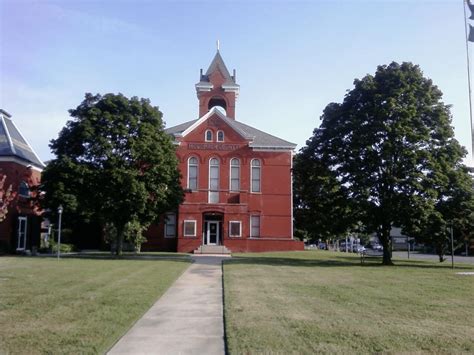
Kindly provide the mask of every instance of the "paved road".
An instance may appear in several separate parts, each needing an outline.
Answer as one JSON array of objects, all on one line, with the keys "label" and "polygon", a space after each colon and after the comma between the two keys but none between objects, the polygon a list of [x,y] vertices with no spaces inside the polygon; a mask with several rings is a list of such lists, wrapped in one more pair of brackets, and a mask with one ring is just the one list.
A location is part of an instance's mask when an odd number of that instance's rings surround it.
[{"label": "paved road", "polygon": [[193,256],[194,262],[183,274],[134,326],[116,343],[108,353],[112,355],[121,354],[192,354],[221,355],[225,354],[223,318],[222,271],[221,262],[224,257],[218,256]]},{"label": "paved road", "polygon": [[[416,252],[410,252],[410,259],[429,260],[439,261],[439,257],[437,255],[427,254],[423,254]],[[474,264],[474,256],[459,256],[455,255],[454,258],[454,262],[457,263],[469,263]],[[392,256],[396,258],[407,259],[408,255],[406,251],[394,251]],[[444,262],[451,262],[451,256],[446,254],[445,258],[448,259]]]}]

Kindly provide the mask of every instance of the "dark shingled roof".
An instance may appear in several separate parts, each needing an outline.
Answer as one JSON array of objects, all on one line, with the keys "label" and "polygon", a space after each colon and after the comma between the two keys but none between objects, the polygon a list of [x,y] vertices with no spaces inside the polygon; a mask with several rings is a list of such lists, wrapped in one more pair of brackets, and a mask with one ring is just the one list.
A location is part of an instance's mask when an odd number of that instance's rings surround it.
[{"label": "dark shingled roof", "polygon": [[[284,149],[282,148],[292,149],[296,148],[296,144],[284,140],[252,127],[237,121],[219,115],[221,119],[222,119],[230,126],[245,138],[251,141],[249,145],[250,147],[261,148],[277,148]],[[165,132],[171,135],[181,134],[188,128],[194,124],[197,120],[192,120],[173,127],[166,129]]]},{"label": "dark shingled roof", "polygon": [[30,163],[39,168],[44,168],[44,163],[39,158],[21,134],[10,118],[11,116],[5,111],[0,109],[0,156],[13,156]]}]

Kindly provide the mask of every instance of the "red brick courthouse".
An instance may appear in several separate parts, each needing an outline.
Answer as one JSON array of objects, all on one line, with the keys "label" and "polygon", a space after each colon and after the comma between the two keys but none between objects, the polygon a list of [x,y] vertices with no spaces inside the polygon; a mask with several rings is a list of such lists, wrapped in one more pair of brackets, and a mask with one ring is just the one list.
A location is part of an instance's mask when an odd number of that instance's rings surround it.
[{"label": "red brick courthouse", "polygon": [[236,82],[235,70],[231,76],[218,50],[205,75],[201,70],[200,81],[195,85],[199,102],[199,118],[167,129],[167,133],[173,136],[176,145],[183,186],[186,190],[185,200],[175,213],[169,213],[164,223],[151,228],[147,234],[148,241],[143,247],[149,250],[176,250],[180,252],[222,252],[294,250],[303,250],[303,243],[292,239],[292,184],[291,171],[293,151],[296,145],[237,121],[235,115],[235,106],[240,87]]}]

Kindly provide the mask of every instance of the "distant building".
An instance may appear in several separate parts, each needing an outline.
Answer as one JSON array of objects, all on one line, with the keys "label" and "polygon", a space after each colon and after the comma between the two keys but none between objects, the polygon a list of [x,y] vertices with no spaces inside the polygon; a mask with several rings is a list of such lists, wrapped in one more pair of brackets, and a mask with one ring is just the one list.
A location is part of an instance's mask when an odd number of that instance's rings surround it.
[{"label": "distant building", "polygon": [[39,215],[39,211],[32,205],[30,200],[32,187],[40,183],[41,173],[45,165],[34,151],[15,125],[9,113],[0,108],[0,176],[7,176],[4,185],[5,190],[11,185],[13,191],[17,192],[17,197],[11,204],[6,215],[6,219],[0,222],[0,252],[13,251],[22,252],[40,246],[41,219]]},{"label": "distant building", "polygon": [[142,248],[149,250],[175,250],[179,252],[222,252],[290,250],[303,250],[303,243],[293,239],[292,210],[292,159],[296,145],[240,122],[236,120],[235,107],[240,88],[236,81],[235,71],[230,74],[218,50],[205,75],[201,69],[200,81],[195,85],[199,104],[199,118],[167,129],[166,132],[172,136],[176,145],[183,186],[186,190],[185,200],[176,211],[170,211],[163,223],[152,227],[147,234],[148,241]]}]

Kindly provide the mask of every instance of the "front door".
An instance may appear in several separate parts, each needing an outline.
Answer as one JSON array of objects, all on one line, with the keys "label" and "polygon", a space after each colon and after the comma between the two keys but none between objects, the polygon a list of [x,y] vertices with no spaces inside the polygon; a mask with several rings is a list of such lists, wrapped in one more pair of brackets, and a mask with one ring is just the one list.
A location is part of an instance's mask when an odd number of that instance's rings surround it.
[{"label": "front door", "polygon": [[207,244],[210,245],[217,245],[219,240],[219,222],[217,221],[208,221],[207,224]]},{"label": "front door", "polygon": [[19,217],[18,220],[18,239],[17,250],[25,250],[26,246],[26,239],[27,225],[27,221],[26,217]]}]

